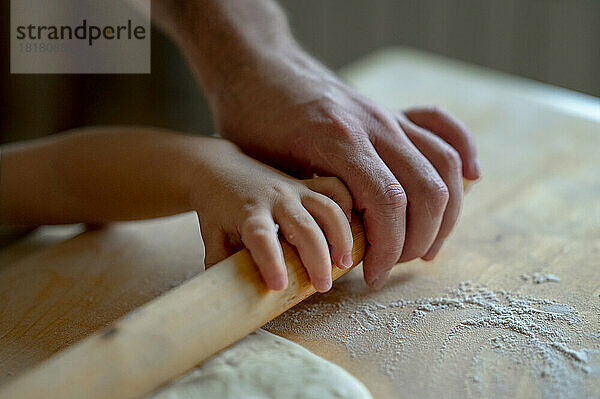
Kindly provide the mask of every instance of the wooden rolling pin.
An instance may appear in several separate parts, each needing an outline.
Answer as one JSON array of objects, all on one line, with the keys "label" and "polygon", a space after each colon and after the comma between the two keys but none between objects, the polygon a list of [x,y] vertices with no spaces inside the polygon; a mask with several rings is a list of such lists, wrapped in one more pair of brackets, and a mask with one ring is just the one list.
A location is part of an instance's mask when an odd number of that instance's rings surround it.
[{"label": "wooden rolling pin", "polygon": [[[261,278],[248,250],[244,249],[212,267],[205,272],[132,312],[109,327],[60,352],[1,389],[0,398],[36,398],[54,399],[75,398],[98,399],[136,398],[148,393],[197,365],[214,354],[239,340],[315,292],[295,248],[281,239],[289,280],[288,288],[279,292],[269,291]],[[354,239],[353,266],[361,262],[365,249],[365,239],[361,218],[354,213],[351,224]],[[347,272],[333,267],[333,280]]]},{"label": "wooden rolling pin", "polygon": [[[281,241],[289,279],[288,289],[278,292],[268,291],[248,250],[244,249],[212,267],[205,272],[132,312],[109,327],[60,352],[6,386],[0,389],[0,398],[40,398],[51,399],[76,398],[99,399],[136,398],[148,393],[197,365],[214,354],[236,342],[315,292],[296,250],[284,240]],[[353,213],[351,225],[354,242],[352,254],[354,267],[363,259],[365,248],[365,235],[360,217]],[[337,279],[348,271],[333,267],[333,280]],[[471,181],[463,180],[464,191],[468,190]]]}]

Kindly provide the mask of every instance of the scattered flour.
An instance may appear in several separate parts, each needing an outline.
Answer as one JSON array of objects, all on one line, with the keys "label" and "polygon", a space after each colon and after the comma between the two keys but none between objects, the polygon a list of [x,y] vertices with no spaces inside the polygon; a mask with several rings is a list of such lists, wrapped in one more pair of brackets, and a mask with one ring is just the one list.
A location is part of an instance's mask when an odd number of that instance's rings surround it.
[{"label": "scattered flour", "polygon": [[523,281],[531,281],[535,284],[539,284],[547,282],[560,282],[561,278],[553,274],[549,274],[537,272],[536,272],[531,275],[525,274],[523,274],[520,276]]},{"label": "scattered flour", "polygon": [[[451,362],[449,352],[472,342],[483,342],[473,352],[468,391],[475,391],[474,396],[486,396],[492,375],[494,384],[501,384],[506,361],[512,367],[523,367],[531,372],[531,378],[539,381],[544,396],[574,397],[580,395],[583,379],[591,376],[597,378],[597,373],[590,360],[599,347],[600,339],[593,334],[586,334],[583,330],[582,318],[577,310],[570,305],[513,293],[503,290],[494,290],[464,282],[441,297],[393,300],[382,303],[370,301],[367,296],[347,296],[331,302],[306,302],[290,310],[265,326],[270,331],[283,331],[292,329],[308,339],[332,339],[344,345],[352,357],[371,356],[377,351],[376,359],[382,372],[390,376],[401,375],[407,367],[402,363],[415,343],[432,341],[431,336],[443,336],[438,358],[438,366]],[[448,331],[439,327],[429,315],[435,312],[455,312],[443,315],[444,320],[451,318],[452,328]],[[552,281],[552,274],[539,277],[540,282]],[[504,363],[495,366],[493,359],[500,357]]]}]

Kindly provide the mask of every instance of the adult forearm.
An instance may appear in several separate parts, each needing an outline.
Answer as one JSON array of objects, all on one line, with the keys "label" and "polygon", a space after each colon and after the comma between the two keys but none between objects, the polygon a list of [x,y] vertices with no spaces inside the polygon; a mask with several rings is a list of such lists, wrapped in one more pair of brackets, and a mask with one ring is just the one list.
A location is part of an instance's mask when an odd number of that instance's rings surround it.
[{"label": "adult forearm", "polygon": [[189,199],[189,188],[191,176],[200,165],[204,139],[139,128],[113,128],[109,129],[91,129],[13,145],[2,148],[2,159],[0,197],[0,224],[31,225],[84,222],[101,222],[137,219],[169,215],[190,210]]},{"label": "adult forearm", "polygon": [[[330,71],[300,49],[293,39],[285,21],[273,2],[265,0],[225,0],[181,2],[162,0],[162,4],[179,11],[179,19],[170,18],[178,30],[173,34],[194,69],[211,105],[213,119],[220,134],[236,143],[246,154],[299,175],[321,174],[335,176],[343,180],[352,193],[354,207],[362,212],[369,246],[364,262],[365,280],[374,287],[381,287],[394,264],[419,258],[432,260],[457,221],[462,202],[462,178],[477,179],[480,175],[473,140],[464,125],[443,111],[435,108],[414,109],[406,112],[395,112],[375,103],[343,83]],[[400,74],[398,79],[411,77]]]},{"label": "adult forearm", "polygon": [[262,73],[275,74],[279,72],[289,74],[288,70],[278,72],[276,64],[317,64],[301,50],[291,34],[286,16],[279,6],[273,0],[191,0],[185,1],[163,0],[155,0],[155,22],[169,33],[182,50],[212,106],[229,92],[244,89],[241,85],[250,85],[253,80],[260,79]]}]

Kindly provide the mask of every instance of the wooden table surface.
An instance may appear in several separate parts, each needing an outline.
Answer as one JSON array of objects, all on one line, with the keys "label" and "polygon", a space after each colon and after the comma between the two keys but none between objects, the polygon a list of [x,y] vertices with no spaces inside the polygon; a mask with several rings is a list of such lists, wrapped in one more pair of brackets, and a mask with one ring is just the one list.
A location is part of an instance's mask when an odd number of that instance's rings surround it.
[{"label": "wooden table surface", "polygon": [[[418,261],[396,267],[386,288],[376,293],[365,286],[358,268],[337,281],[332,292],[313,296],[270,323],[266,328],[295,341],[346,368],[365,383],[377,398],[415,397],[540,397],[600,395],[600,341],[600,100],[407,49],[387,49],[347,68],[341,74],[360,90],[382,104],[399,109],[416,104],[438,104],[462,119],[474,133],[478,146],[484,178],[469,191],[460,222],[437,259],[430,263]],[[44,228],[0,252],[0,380],[1,384],[201,271],[203,251],[195,215],[187,214],[169,218],[121,224],[81,234],[81,226]],[[560,278],[559,282],[534,283],[535,273],[550,273]],[[496,320],[510,311],[510,319]]]}]

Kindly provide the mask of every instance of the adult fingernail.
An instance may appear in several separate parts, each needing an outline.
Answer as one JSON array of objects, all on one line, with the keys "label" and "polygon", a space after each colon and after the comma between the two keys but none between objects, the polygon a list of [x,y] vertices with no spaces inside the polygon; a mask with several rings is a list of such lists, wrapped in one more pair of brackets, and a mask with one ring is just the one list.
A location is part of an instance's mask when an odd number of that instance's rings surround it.
[{"label": "adult fingernail", "polygon": [[375,289],[379,289],[382,288],[386,281],[390,273],[390,270],[387,270],[382,272],[371,282],[371,286]]},{"label": "adult fingernail", "polygon": [[326,292],[330,290],[332,286],[332,280],[329,278],[325,278],[323,279],[316,279],[313,283],[314,286],[317,291],[322,292]]},{"label": "adult fingernail", "polygon": [[479,163],[479,162],[476,158],[473,162],[472,167],[474,172],[477,177],[480,177],[481,175],[481,169]]},{"label": "adult fingernail", "polygon": [[444,241],[440,240],[441,241],[436,241],[430,248],[426,254],[422,257],[422,259],[428,261],[433,260],[438,253],[442,246]]},{"label": "adult fingernail", "polygon": [[351,253],[348,253],[343,256],[341,260],[341,264],[342,268],[347,269],[353,266],[353,261]]},{"label": "adult fingernail", "polygon": [[269,285],[271,289],[275,291],[279,291],[285,289],[287,285],[287,276],[283,275],[279,275],[275,276],[270,279],[270,283]]}]

